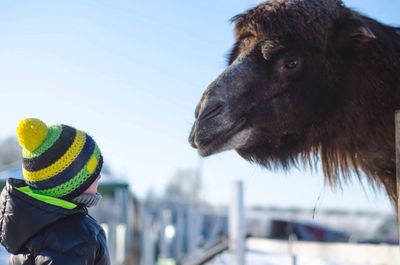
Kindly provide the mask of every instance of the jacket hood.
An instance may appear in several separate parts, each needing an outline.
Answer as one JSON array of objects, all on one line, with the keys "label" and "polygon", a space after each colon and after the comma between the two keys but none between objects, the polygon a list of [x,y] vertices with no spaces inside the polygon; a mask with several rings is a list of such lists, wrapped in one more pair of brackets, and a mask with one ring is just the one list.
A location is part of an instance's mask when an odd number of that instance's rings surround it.
[{"label": "jacket hood", "polygon": [[87,214],[86,208],[74,204],[63,200],[51,197],[35,194],[30,191],[25,181],[17,179],[8,179],[6,185],[1,193],[0,202],[0,241],[10,253],[17,254],[24,246],[27,241],[41,230],[51,225],[59,220],[74,214]]}]

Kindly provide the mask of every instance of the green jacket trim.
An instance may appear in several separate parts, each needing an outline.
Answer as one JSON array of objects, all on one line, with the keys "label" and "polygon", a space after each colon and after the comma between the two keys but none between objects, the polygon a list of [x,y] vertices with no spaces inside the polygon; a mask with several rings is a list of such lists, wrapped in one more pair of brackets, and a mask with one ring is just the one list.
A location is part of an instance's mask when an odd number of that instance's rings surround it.
[{"label": "green jacket trim", "polygon": [[29,186],[23,186],[25,187],[21,187],[15,188],[18,190],[31,197],[35,199],[43,202],[49,204],[61,207],[67,209],[73,209],[77,207],[77,205],[71,202],[57,198],[44,195],[38,194],[31,190]]}]

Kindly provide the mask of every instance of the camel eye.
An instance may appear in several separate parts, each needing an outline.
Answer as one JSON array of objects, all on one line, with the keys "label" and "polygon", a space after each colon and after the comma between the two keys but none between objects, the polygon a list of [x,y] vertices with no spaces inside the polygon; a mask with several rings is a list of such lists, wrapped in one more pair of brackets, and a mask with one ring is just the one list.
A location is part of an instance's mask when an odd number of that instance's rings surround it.
[{"label": "camel eye", "polygon": [[276,68],[279,73],[287,75],[288,74],[293,74],[298,72],[298,71],[301,67],[303,62],[303,58],[300,56],[284,56],[277,60],[276,65],[277,68]]},{"label": "camel eye", "polygon": [[299,62],[299,61],[295,59],[293,60],[289,60],[285,61],[284,66],[285,68],[290,70],[296,68],[298,66]]}]

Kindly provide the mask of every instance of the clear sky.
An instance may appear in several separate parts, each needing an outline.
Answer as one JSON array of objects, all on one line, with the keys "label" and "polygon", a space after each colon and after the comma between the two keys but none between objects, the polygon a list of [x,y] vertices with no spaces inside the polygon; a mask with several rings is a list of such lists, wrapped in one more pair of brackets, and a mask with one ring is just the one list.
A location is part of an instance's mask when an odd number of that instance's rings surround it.
[{"label": "clear sky", "polygon": [[[91,133],[100,146],[106,159],[115,171],[128,178],[133,191],[142,198],[150,188],[159,193],[177,169],[196,168],[198,161],[197,153],[186,142],[193,120],[194,108],[203,90],[225,67],[225,56],[233,42],[232,26],[228,19],[253,6],[260,1],[228,0],[179,1],[173,0],[134,1],[122,0],[20,1],[0,0],[0,138],[12,135],[19,119],[28,116],[40,118],[49,124],[65,123]],[[324,186],[321,173],[311,173],[302,169],[295,169],[288,172],[271,172],[245,162],[234,152],[227,152],[203,160],[203,189],[202,198],[212,203],[222,204],[228,202],[231,182],[236,179],[242,179],[245,185],[247,205],[254,205],[313,208],[317,203],[319,209],[328,208],[363,209],[390,211],[390,204],[381,192],[374,193],[365,183],[364,190],[357,181],[341,190],[334,191]],[[345,3],[386,23],[400,25],[400,1],[350,0]]]}]

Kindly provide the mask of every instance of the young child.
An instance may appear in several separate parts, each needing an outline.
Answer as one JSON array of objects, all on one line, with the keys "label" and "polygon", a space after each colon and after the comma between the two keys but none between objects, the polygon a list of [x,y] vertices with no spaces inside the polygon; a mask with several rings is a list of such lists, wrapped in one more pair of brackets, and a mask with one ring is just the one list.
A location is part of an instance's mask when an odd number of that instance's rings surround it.
[{"label": "young child", "polygon": [[66,125],[55,125],[47,127],[41,120],[28,118],[21,120],[16,128],[18,140],[22,148],[24,180],[9,179],[1,194],[0,207],[0,241],[11,254],[10,264],[16,264],[97,265],[110,264],[108,249],[104,232],[98,223],[88,214],[87,207],[96,205],[101,196],[97,191],[97,184],[102,166],[102,157],[98,146],[88,134]]}]

